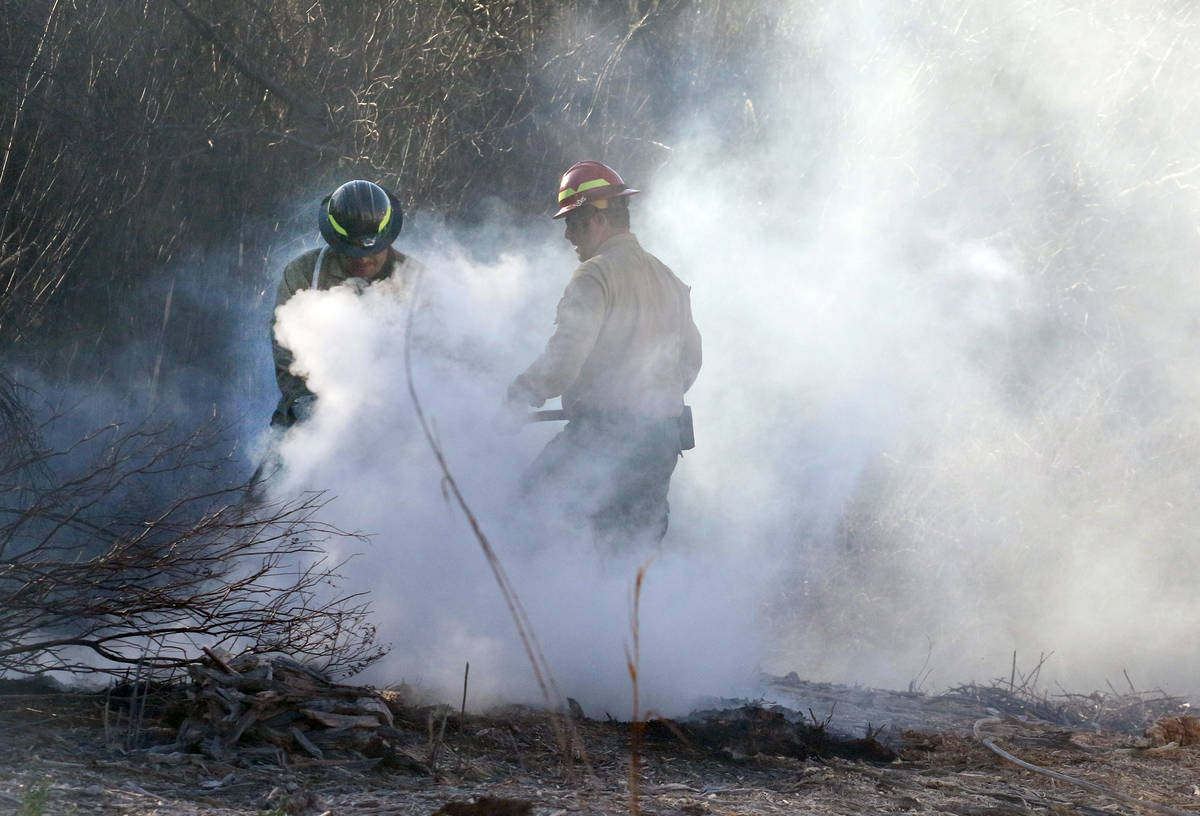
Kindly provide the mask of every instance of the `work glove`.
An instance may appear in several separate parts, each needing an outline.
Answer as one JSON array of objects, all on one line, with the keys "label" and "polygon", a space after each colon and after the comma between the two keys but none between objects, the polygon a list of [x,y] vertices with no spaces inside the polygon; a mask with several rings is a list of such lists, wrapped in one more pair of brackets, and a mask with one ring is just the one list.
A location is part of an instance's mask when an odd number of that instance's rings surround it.
[{"label": "work glove", "polygon": [[291,411],[297,422],[305,422],[310,418],[314,410],[317,397],[312,394],[306,394],[298,397],[291,402]]}]

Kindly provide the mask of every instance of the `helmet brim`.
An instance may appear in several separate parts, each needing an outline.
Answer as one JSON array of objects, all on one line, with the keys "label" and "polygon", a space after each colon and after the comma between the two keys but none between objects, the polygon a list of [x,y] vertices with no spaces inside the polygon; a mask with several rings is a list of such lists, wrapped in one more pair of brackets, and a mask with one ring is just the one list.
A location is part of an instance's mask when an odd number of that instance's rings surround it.
[{"label": "helmet brim", "polygon": [[348,239],[336,231],[327,216],[327,208],[332,195],[326,196],[321,202],[318,209],[318,227],[323,238],[336,253],[351,257],[366,257],[377,254],[388,249],[398,236],[403,226],[403,213],[398,199],[388,191],[383,190],[388,196],[392,209],[392,217],[388,224],[387,229],[369,245],[361,245]]},{"label": "helmet brim", "polygon": [[637,194],[642,191],[638,189],[627,187],[616,192],[612,192],[607,195],[595,195],[591,191],[574,196],[568,199],[552,217],[554,219],[562,218],[572,211],[580,207],[600,200],[604,200]]}]

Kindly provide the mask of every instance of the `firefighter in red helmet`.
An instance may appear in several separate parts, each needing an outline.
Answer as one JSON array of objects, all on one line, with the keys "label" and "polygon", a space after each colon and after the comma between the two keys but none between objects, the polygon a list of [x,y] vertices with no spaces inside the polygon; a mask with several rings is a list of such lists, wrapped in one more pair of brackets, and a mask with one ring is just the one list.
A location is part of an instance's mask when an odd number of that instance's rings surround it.
[{"label": "firefighter in red helmet", "polygon": [[510,384],[507,395],[507,415],[518,416],[554,397],[561,397],[566,427],[548,443],[523,476],[524,491],[549,508],[561,510],[573,522],[587,522],[600,549],[618,550],[637,540],[659,542],[668,528],[668,484],[682,450],[690,447],[690,409],[685,410],[684,397],[701,367],[701,339],[692,317],[690,291],[665,264],[644,249],[630,229],[629,200],[636,192],[611,168],[595,160],[576,163],[562,176],[554,218],[565,220],[565,237],[574,247],[580,261],[558,305],[556,327],[542,354]]}]

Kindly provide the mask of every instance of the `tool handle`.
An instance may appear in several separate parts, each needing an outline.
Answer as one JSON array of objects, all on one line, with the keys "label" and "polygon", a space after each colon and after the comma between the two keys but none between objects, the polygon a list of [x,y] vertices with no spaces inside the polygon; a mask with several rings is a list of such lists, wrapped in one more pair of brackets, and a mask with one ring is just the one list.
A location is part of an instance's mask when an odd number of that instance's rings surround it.
[{"label": "tool handle", "polygon": [[530,412],[526,417],[525,421],[528,423],[550,421],[562,421],[567,419],[565,411],[561,409],[549,409]]}]

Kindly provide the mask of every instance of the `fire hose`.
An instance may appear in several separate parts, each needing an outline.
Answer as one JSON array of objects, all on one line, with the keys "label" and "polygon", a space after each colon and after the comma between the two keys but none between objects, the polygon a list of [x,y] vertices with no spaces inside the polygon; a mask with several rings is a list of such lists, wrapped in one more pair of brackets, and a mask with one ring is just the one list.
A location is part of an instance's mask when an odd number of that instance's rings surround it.
[{"label": "fire hose", "polygon": [[1103,786],[1057,772],[1025,761],[998,747],[990,736],[983,733],[984,726],[999,724],[1005,721],[998,717],[988,717],[974,722],[973,732],[976,739],[986,747],[1004,759],[1025,769],[1054,779],[1072,784],[1089,791],[1133,805],[1147,808],[1174,816],[1196,816],[1195,811],[1186,811],[1133,797]]}]

